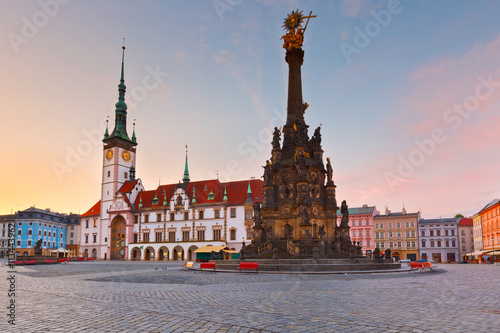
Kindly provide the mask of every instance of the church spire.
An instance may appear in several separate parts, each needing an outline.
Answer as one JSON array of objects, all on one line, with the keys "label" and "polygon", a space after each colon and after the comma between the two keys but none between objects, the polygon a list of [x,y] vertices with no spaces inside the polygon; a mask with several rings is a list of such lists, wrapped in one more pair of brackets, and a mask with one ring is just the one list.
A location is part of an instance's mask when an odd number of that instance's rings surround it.
[{"label": "church spire", "polygon": [[123,44],[122,48],[122,52],[121,75],[120,82],[118,86],[119,96],[118,101],[115,105],[115,126],[112,132],[107,139],[115,138],[115,137],[123,139],[128,141],[133,142],[129,137],[127,133],[126,126],[127,109],[127,105],[125,102],[125,97],[126,87],[124,83],[124,57],[125,47]]},{"label": "church spire", "polygon": [[246,203],[253,203],[252,197],[252,193],[250,183],[249,181],[248,183],[247,198],[245,202]]},{"label": "church spire", "polygon": [[188,145],[186,144],[186,150],[185,167],[183,181],[186,185],[188,184],[190,180],[189,176],[188,165]]}]

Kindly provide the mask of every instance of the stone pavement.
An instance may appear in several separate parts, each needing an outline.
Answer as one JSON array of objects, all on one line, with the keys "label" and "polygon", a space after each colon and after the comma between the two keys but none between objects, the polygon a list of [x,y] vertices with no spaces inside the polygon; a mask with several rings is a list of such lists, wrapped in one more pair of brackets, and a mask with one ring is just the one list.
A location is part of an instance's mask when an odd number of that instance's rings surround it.
[{"label": "stone pavement", "polygon": [[500,325],[500,266],[486,265],[440,265],[437,273],[404,273],[341,275],[278,275],[247,273],[219,273],[184,271],[177,262],[72,262],[67,264],[18,267],[15,276],[15,326],[8,324],[9,288],[8,267],[0,267],[0,301],[2,312],[0,332],[205,332],[209,333],[218,332],[496,332]]}]

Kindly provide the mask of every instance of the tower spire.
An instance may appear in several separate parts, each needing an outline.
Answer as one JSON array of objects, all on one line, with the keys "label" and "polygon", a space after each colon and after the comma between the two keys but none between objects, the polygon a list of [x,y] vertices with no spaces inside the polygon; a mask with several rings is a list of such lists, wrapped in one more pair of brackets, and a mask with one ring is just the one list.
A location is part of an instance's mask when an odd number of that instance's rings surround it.
[{"label": "tower spire", "polygon": [[127,105],[125,102],[125,97],[126,87],[124,83],[124,60],[125,44],[122,47],[122,54],[121,71],[120,82],[118,86],[119,96],[118,101],[115,105],[115,126],[113,131],[107,139],[117,137],[125,140],[136,143],[130,139],[127,133],[126,126],[127,109]]},{"label": "tower spire", "polygon": [[183,181],[186,186],[189,182],[190,181],[188,167],[188,146],[187,143],[185,147],[186,149],[185,167]]},{"label": "tower spire", "polygon": [[135,123],[136,119],[134,119],[133,126],[133,131],[132,138],[131,138],[134,143],[138,142],[137,141],[136,139],[135,128]]}]

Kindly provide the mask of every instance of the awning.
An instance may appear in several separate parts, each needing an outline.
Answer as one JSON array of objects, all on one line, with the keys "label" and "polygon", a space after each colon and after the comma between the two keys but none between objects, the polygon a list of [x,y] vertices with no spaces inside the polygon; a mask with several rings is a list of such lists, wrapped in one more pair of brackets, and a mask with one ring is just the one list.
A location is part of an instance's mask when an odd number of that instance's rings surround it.
[{"label": "awning", "polygon": [[62,253],[68,253],[69,251],[63,248],[60,248],[56,250],[52,250],[51,253],[57,253],[55,252]]},{"label": "awning", "polygon": [[468,253],[467,252],[466,256],[476,256],[481,255],[485,253],[484,251],[474,251],[476,252]]},{"label": "awning", "polygon": [[228,253],[236,253],[236,251],[233,251],[229,248],[225,246],[203,246],[193,252],[195,253],[210,253],[213,251],[218,252],[221,250]]}]

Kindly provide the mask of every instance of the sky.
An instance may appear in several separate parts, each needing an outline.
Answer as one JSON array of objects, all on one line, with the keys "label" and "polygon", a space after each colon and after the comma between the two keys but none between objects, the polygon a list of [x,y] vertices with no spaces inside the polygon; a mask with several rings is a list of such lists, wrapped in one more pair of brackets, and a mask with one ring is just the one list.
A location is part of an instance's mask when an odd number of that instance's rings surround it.
[{"label": "sky", "polygon": [[183,177],[186,143],[188,147],[191,180],[213,179],[218,175],[221,182],[262,177],[265,161],[271,157],[271,129],[285,124],[288,71],[281,40],[283,19],[295,8],[318,15],[309,21],[304,40],[305,59],[302,68],[303,100],[310,105],[305,114],[310,134],[321,124],[324,156],[331,158],[338,201],[346,200],[349,206],[374,205],[379,210],[421,212],[423,218],[451,217],[458,213],[471,216],[500,195],[500,183],[495,173],[500,163],[500,31],[499,1],[388,1],[354,0],[328,1],[269,0],[145,1],[14,0],[0,2],[0,132],[2,159],[0,178],[0,214],[8,214],[33,206],[63,212],[85,213],[100,198],[103,151],[102,141],[107,116],[112,129],[120,75],[122,43],[125,37],[125,77],[129,135],[135,118],[137,141],[137,176],[150,191],[160,184],[176,183]]}]

